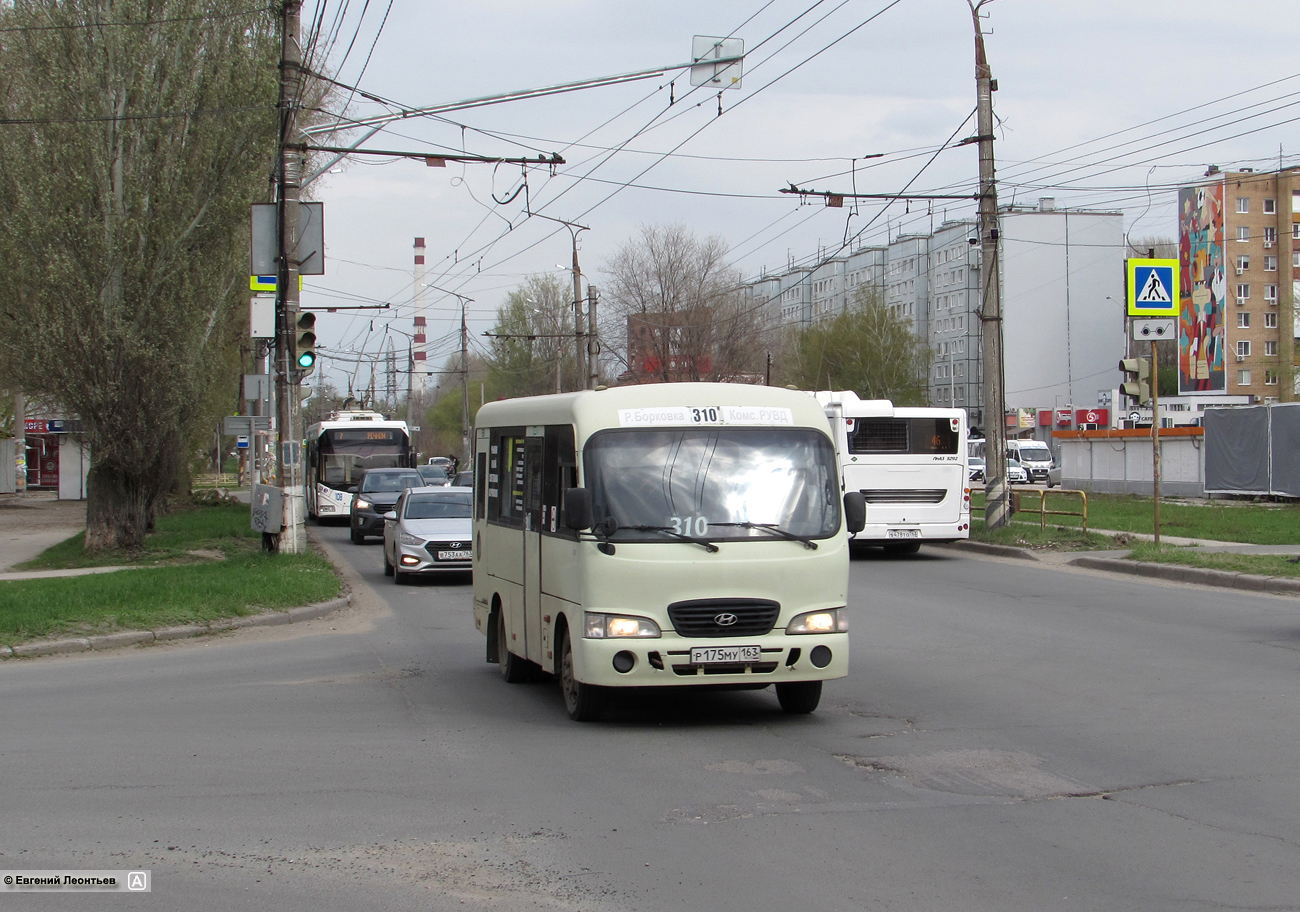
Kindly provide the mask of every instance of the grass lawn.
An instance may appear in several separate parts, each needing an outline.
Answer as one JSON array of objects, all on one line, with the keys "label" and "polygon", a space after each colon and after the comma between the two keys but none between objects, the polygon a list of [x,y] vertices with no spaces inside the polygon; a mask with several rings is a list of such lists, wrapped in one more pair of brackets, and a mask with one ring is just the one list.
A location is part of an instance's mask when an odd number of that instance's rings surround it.
[{"label": "grass lawn", "polygon": [[[1286,504],[1218,501],[1210,503],[1161,500],[1161,534],[1170,536],[1267,545],[1300,544],[1300,505]],[[1148,534],[1153,532],[1153,504],[1148,496],[1090,494],[1087,498],[1088,528]],[[1079,510],[1080,497],[1057,492],[1048,492],[1047,510]],[[1078,527],[1081,523],[1078,517],[1048,515],[1049,525]],[[972,511],[977,518],[982,516],[984,508],[983,490],[972,491]],[[1018,514],[1017,520],[1038,523],[1037,515]],[[1037,496],[1023,497],[1027,505],[1037,506]]]},{"label": "grass lawn", "polygon": [[1193,547],[1181,547],[1162,545],[1158,550],[1153,544],[1143,543],[1134,548],[1128,558],[1139,561],[1175,564],[1233,572],[1275,577],[1300,577],[1300,563],[1294,563],[1292,557],[1285,555],[1265,555],[1207,551]]},{"label": "grass lawn", "polygon": [[118,552],[87,557],[81,550],[81,534],[51,548],[19,569],[54,569],[93,566],[125,566],[141,568],[77,577],[0,582],[0,643],[12,645],[36,638],[93,635],[121,630],[146,629],[248,615],[328,600],[338,595],[340,585],[329,562],[314,554],[269,556],[260,552],[260,535],[250,528],[248,507],[238,505],[188,506],[162,518],[139,553]]}]

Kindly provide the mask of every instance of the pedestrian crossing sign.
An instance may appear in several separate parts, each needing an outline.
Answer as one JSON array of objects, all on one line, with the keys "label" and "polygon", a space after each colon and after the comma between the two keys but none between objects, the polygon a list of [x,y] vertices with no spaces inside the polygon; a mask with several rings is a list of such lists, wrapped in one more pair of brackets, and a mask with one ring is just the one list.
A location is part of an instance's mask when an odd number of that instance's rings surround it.
[{"label": "pedestrian crossing sign", "polygon": [[1179,312],[1179,261],[1175,259],[1128,259],[1127,264],[1127,312],[1129,316],[1177,316]]}]

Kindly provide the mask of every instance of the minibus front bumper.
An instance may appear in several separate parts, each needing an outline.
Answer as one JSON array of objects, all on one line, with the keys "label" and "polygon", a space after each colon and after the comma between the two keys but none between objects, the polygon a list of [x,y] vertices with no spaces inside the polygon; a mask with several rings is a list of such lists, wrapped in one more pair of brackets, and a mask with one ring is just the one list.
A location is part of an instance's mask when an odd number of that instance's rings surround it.
[{"label": "minibus front bumper", "polygon": [[685,638],[670,632],[655,638],[584,638],[575,655],[575,675],[582,683],[610,687],[721,685],[763,685],[790,682],[828,680],[848,675],[849,641],[847,632],[792,636],[782,631],[759,637],[741,637],[733,639]]}]

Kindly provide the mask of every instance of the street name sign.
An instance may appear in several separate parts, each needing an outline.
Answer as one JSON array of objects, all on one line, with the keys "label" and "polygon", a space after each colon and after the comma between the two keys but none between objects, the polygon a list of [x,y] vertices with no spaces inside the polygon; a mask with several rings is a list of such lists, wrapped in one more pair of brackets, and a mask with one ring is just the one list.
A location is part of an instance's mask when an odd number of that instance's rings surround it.
[{"label": "street name sign", "polygon": [[269,431],[271,427],[271,420],[269,416],[225,416],[223,420],[223,435],[228,436],[251,435],[259,431]]}]

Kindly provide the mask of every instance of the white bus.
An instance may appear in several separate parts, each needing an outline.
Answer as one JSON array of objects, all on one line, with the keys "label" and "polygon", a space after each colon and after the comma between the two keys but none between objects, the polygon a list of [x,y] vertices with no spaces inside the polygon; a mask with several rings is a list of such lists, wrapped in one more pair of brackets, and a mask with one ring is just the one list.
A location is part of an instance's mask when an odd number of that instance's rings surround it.
[{"label": "white bus", "polygon": [[313,424],[307,429],[304,446],[305,496],[308,515],[315,519],[334,517],[346,519],[350,516],[353,494],[349,492],[368,468],[412,467],[413,457],[406,422],[387,420],[381,413],[358,410],[333,411],[326,420]]},{"label": "white bus", "polygon": [[826,409],[834,433],[845,491],[859,491],[867,504],[866,527],[851,538],[856,545],[881,545],[893,553],[915,553],[923,542],[949,542],[970,537],[970,491],[967,437],[967,416],[964,409],[895,406],[890,400],[863,400],[851,391],[819,391],[814,394]]},{"label": "white bus", "polygon": [[789,713],[811,713],[819,702],[823,681],[846,675],[849,655],[847,628],[848,529],[861,520],[861,497],[842,499],[833,443],[825,416],[815,400],[800,392],[736,384],[672,383],[589,391],[486,403],[475,418],[474,619],[487,638],[487,657],[510,683],[525,680],[539,670],[558,676],[569,715],[577,721],[594,720],[612,688],[696,685],[775,686],[779,703]]}]

